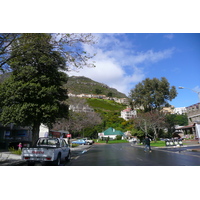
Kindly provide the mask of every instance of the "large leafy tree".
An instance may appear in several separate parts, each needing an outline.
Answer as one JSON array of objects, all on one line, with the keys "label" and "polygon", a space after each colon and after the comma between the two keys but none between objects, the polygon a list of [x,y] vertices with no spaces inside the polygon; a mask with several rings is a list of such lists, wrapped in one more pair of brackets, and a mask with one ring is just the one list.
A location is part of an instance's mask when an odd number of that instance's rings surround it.
[{"label": "large leafy tree", "polygon": [[175,86],[170,87],[170,85],[168,81],[165,77],[162,77],[161,80],[160,80],[156,78],[150,79],[148,78],[139,83],[135,86],[135,88],[130,91],[130,97],[133,101],[133,106],[138,107],[143,107],[145,112],[151,111],[154,110],[158,110],[167,105],[168,105],[168,101],[170,101],[176,97],[177,96],[177,92]]},{"label": "large leafy tree", "polygon": [[12,52],[11,55],[12,59],[10,59],[8,63],[12,70],[12,75],[0,85],[0,105],[1,109],[0,116],[0,121],[4,124],[14,123],[26,126],[28,125],[32,126],[32,144],[34,144],[39,135],[39,128],[41,123],[50,125],[55,122],[58,117],[67,117],[68,111],[68,107],[64,102],[67,98],[67,91],[63,87],[63,83],[66,83],[67,77],[65,73],[59,70],[65,70],[66,65],[65,60],[60,54],[59,52],[55,51],[53,46],[51,43],[51,35],[47,34],[22,34],[18,39],[14,41],[11,48]]},{"label": "large leafy tree", "polygon": [[0,85],[0,120],[4,125],[11,123],[27,126],[32,126],[32,131],[33,135],[32,140],[33,145],[39,136],[39,127],[41,123],[51,126],[59,118],[66,118],[68,113],[68,107],[65,103],[67,96],[67,92],[63,87],[63,83],[66,83],[67,79],[66,74],[62,72],[75,68],[81,68],[85,66],[94,66],[94,64],[87,61],[95,55],[91,55],[84,51],[83,45],[95,43],[92,34],[11,34],[13,33],[5,34],[1,33],[0,36],[0,73],[10,71],[12,72],[9,78]]}]

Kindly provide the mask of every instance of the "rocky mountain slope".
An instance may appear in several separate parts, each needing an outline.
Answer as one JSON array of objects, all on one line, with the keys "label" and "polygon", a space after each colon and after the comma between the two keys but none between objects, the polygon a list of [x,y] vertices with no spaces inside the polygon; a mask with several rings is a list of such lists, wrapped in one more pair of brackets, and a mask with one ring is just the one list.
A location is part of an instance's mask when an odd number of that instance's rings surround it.
[{"label": "rocky mountain slope", "polygon": [[64,86],[68,89],[68,93],[77,94],[99,94],[113,97],[122,98],[127,98],[126,95],[118,91],[114,88],[110,88],[110,87],[102,83],[97,82],[90,79],[86,77],[80,76],[71,76],[73,77],[69,77],[68,80],[67,84]]}]

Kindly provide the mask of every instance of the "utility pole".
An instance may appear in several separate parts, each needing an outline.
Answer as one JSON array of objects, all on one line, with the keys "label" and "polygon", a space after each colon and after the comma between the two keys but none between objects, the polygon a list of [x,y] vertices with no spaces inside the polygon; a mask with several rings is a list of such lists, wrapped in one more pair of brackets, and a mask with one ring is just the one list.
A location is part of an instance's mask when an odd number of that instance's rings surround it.
[{"label": "utility pole", "polygon": [[145,135],[147,138],[147,127],[146,120],[144,120],[145,124]]}]

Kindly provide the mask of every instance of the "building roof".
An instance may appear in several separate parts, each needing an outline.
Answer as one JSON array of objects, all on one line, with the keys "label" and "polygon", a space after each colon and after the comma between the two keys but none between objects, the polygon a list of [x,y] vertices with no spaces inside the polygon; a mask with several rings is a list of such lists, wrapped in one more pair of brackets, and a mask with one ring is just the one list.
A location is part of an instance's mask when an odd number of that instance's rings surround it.
[{"label": "building roof", "polygon": [[195,122],[194,124],[180,127],[178,128],[175,129],[177,130],[186,129],[190,129],[195,127]]},{"label": "building roof", "polygon": [[118,130],[116,130],[111,127],[109,128],[108,129],[104,131],[104,135],[124,135],[124,133]]},{"label": "building roof", "polygon": [[125,109],[121,112],[129,112],[133,110],[129,107]]}]

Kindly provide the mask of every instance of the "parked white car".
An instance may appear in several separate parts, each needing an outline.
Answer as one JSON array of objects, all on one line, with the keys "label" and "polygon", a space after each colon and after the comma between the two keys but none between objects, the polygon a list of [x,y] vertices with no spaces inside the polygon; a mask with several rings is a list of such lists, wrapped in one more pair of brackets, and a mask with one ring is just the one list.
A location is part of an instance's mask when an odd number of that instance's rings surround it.
[{"label": "parked white car", "polygon": [[71,154],[70,149],[68,145],[64,139],[60,138],[39,138],[36,144],[36,147],[34,148],[23,148],[22,150],[22,154],[21,156],[22,160],[26,160],[28,163],[28,165],[34,165],[35,162],[50,162],[54,165],[60,165],[61,161],[64,160],[70,160]]},{"label": "parked white car", "polygon": [[82,139],[86,141],[86,144],[91,145],[95,142],[94,141],[90,139],[86,138],[84,138]]}]

